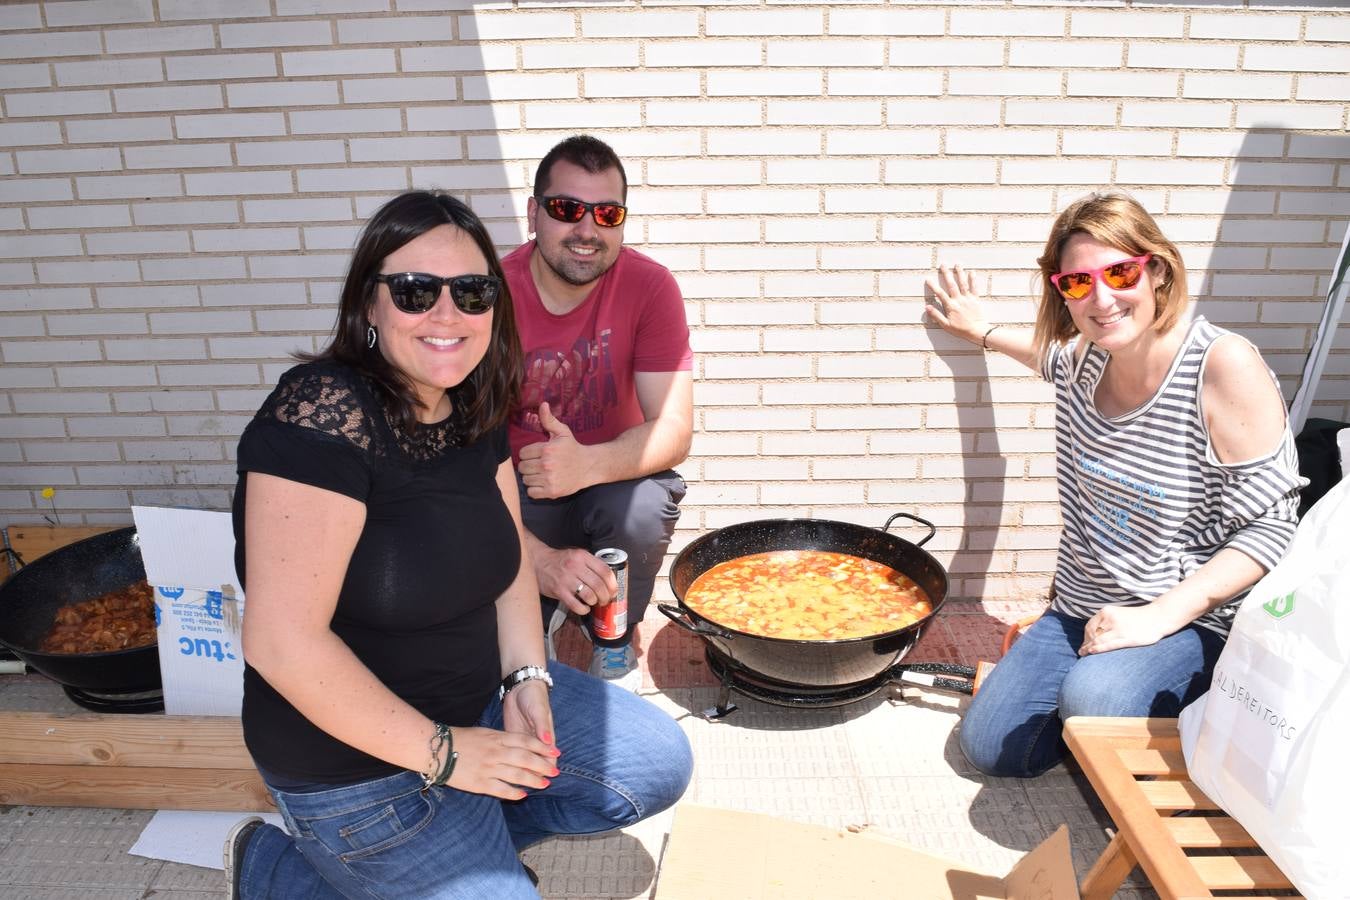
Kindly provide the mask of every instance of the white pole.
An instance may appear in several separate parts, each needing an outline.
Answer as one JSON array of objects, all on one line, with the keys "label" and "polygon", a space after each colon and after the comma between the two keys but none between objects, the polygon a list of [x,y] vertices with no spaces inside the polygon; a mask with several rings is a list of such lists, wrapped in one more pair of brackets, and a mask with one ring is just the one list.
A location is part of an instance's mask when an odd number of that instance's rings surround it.
[{"label": "white pole", "polygon": [[1350,227],[1347,232],[1335,266],[1325,308],[1304,366],[1301,383],[1290,405],[1290,430],[1296,435],[1302,430],[1312,406],[1314,397],[1350,287],[1346,276],[1350,263]]}]

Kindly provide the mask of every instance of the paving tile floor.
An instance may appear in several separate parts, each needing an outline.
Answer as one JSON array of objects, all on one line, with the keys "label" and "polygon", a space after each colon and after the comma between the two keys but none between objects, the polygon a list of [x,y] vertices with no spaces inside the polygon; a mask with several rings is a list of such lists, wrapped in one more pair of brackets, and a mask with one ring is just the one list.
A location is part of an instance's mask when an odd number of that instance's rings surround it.
[{"label": "paving tile floor", "polygon": [[[697,769],[684,801],[768,814],[803,822],[883,833],[934,853],[999,876],[1062,823],[1069,824],[1075,869],[1081,877],[1106,844],[1111,822],[1078,772],[1063,765],[1032,781],[981,776],[966,763],[955,742],[965,697],[921,688],[887,689],[863,701],[830,709],[787,709],[732,695],[739,709],[717,722],[700,715],[718,700],[719,687],[705,664],[700,640],[672,625],[653,610],[641,627],[643,694],[676,717],[692,741]],[[150,811],[0,806],[0,898],[30,900],[196,900],[223,896],[221,871],[137,857],[127,853],[152,815]],[[672,810],[623,831],[603,836],[549,840],[526,851],[525,859],[541,876],[541,893],[545,899],[660,898],[659,863],[669,834]],[[1038,609],[1037,603],[982,604],[952,601],[908,659],[973,665],[980,658],[994,660],[1007,625]],[[0,677],[0,708],[78,711],[55,685],[36,675]],[[560,634],[559,655],[566,662],[584,667],[589,649],[571,624]],[[1137,871],[1116,896],[1125,900],[1156,898]],[[709,865],[736,865],[734,847]],[[892,896],[905,898],[902,886]]]}]

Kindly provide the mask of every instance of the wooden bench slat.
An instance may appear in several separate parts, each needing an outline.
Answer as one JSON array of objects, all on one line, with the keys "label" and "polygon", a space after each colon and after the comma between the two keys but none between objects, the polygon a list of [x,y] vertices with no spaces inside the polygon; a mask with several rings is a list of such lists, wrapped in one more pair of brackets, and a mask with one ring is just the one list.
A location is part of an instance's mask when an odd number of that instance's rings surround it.
[{"label": "wooden bench slat", "polygon": [[1162,820],[1164,824],[1178,844],[1184,848],[1251,848],[1257,846],[1256,842],[1241,825],[1229,817],[1169,817]]},{"label": "wooden bench slat", "polygon": [[1181,747],[1180,738],[1174,719],[1145,718],[1093,717],[1075,716],[1077,734],[1093,743],[1106,742],[1118,750],[1125,748],[1148,748],[1179,751]]},{"label": "wooden bench slat", "polygon": [[1196,871],[1211,890],[1264,890],[1289,889],[1294,887],[1268,857],[1263,856],[1195,856],[1190,858]]},{"label": "wooden bench slat", "polygon": [[1166,750],[1148,747],[1143,748],[1123,748],[1118,751],[1118,755],[1128,771],[1137,776],[1148,776],[1162,778],[1175,778],[1177,773],[1185,771],[1183,755],[1180,750]]},{"label": "wooden bench slat", "polygon": [[1137,781],[1139,789],[1153,809],[1160,811],[1199,810],[1217,810],[1219,806],[1189,781],[1175,780]]},{"label": "wooden bench slat", "polygon": [[256,771],[250,772],[204,768],[37,765],[9,764],[0,767],[0,804],[147,809],[254,811],[274,809],[270,796]]},{"label": "wooden bench slat", "polygon": [[93,713],[57,714],[30,712],[0,712],[0,764],[54,764],[100,766],[152,766],[254,771],[254,764],[244,745],[240,720],[232,717],[98,714]]}]

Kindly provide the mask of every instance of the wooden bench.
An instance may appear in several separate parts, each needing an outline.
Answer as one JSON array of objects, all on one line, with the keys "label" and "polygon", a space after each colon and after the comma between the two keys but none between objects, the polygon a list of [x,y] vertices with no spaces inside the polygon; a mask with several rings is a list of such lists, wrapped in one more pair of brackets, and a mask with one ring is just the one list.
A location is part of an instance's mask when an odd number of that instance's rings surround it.
[{"label": "wooden bench", "polygon": [[[1223,897],[1268,898],[1270,891],[1290,891],[1294,887],[1238,822],[1223,814],[1187,777],[1176,719],[1072,717],[1065,723],[1065,740],[1115,822],[1118,831],[1079,885],[1083,900],[1103,900],[1112,896],[1137,864],[1141,867],[1162,899]],[[1243,892],[1215,895],[1216,890]],[[1178,811],[1189,811],[1192,815],[1176,816]]]},{"label": "wooden bench", "polygon": [[275,808],[243,742],[240,719],[230,717],[96,714],[90,713],[64,714],[0,711],[0,804],[157,809],[255,811]]}]

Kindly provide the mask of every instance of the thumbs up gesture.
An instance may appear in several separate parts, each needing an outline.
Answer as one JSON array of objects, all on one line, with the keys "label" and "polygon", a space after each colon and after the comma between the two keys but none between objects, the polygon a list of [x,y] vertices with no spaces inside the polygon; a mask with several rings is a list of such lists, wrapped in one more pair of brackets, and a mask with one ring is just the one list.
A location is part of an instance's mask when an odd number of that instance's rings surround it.
[{"label": "thumbs up gesture", "polygon": [[553,499],[571,495],[589,485],[587,478],[588,461],[586,447],[577,442],[570,429],[554,416],[547,401],[538,406],[538,418],[548,440],[527,445],[521,449],[519,469],[529,497],[536,499]]},{"label": "thumbs up gesture", "polygon": [[543,429],[550,436],[550,441],[556,438],[563,438],[574,440],[572,433],[567,426],[553,415],[550,405],[546,402],[542,402],[538,408],[538,412],[540,423]]}]

